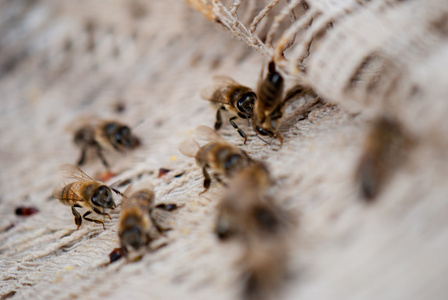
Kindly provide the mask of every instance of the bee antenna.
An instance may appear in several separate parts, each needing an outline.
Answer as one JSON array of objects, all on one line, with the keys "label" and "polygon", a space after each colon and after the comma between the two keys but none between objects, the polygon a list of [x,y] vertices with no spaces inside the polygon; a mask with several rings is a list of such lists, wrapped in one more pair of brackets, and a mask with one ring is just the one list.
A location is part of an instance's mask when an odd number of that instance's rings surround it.
[{"label": "bee antenna", "polygon": [[216,103],[220,103],[226,105],[230,105],[230,103],[229,102],[225,102],[217,100],[206,100],[208,101]]},{"label": "bee antenna", "polygon": [[111,187],[112,190],[117,194],[121,195],[123,197],[124,196],[121,192],[116,189]]},{"label": "bee antenna", "polygon": [[273,73],[276,72],[276,66],[274,61],[272,61],[274,60],[270,61],[268,66],[269,72]]},{"label": "bee antenna", "polygon": [[255,136],[257,137],[264,142],[269,145],[270,145],[272,144],[268,142],[262,138],[258,135]]},{"label": "bee antenna", "polygon": [[123,182],[128,181],[126,180],[122,180],[120,179],[116,181],[109,185],[109,186],[112,190],[114,186],[116,186],[123,185],[123,186],[127,184]]},{"label": "bee antenna", "polygon": [[248,123],[248,126],[250,126],[250,123],[249,118],[247,112],[245,112],[246,119]]},{"label": "bee antenna", "polygon": [[132,130],[139,126],[143,123],[144,123],[146,119],[143,119],[134,124],[131,128]]}]

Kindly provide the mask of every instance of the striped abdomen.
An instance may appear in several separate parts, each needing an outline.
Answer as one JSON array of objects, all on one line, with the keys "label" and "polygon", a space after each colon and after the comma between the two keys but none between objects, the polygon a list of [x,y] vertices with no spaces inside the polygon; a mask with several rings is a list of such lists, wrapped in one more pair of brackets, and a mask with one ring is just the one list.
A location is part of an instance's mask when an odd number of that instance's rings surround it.
[{"label": "striped abdomen", "polygon": [[147,189],[142,189],[123,199],[118,232],[122,246],[128,248],[130,246],[135,249],[139,249],[142,245],[146,245],[150,240],[156,237],[157,231],[152,232],[153,225],[151,221],[150,214],[151,205],[154,200],[154,191]]},{"label": "striped abdomen", "polygon": [[269,65],[269,70],[268,74],[259,88],[258,93],[259,100],[262,104],[268,110],[277,106],[280,102],[282,96],[283,90],[283,78],[276,70],[275,64],[272,61]]},{"label": "striped abdomen", "polygon": [[151,190],[147,189],[143,189],[135,192],[126,198],[123,198],[122,203],[122,211],[127,209],[136,208],[140,210],[145,213],[150,211],[151,205],[153,204],[154,200],[154,192]]},{"label": "striped abdomen", "polygon": [[76,192],[80,189],[83,184],[82,182],[73,182],[66,185],[66,186],[61,189],[60,193],[57,198],[65,205],[71,206],[77,203],[78,202],[82,202],[85,200],[81,198],[80,198]]},{"label": "striped abdomen", "polygon": [[95,128],[92,126],[84,126],[76,131],[75,133],[74,140],[75,144],[79,146],[88,146],[95,145],[96,141],[95,140]]}]

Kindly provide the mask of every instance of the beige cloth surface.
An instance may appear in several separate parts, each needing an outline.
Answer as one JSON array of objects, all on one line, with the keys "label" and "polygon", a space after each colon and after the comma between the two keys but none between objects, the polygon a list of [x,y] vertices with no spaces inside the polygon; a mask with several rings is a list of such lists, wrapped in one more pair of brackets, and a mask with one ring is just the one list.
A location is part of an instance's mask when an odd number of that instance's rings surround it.
[{"label": "beige cloth surface", "polygon": [[[202,88],[211,84],[213,74],[224,74],[254,88],[266,59],[181,1],[109,1],[82,1],[0,1],[0,134],[2,142],[0,149],[0,297],[19,299],[125,298],[148,299],[237,299],[242,286],[238,262],[242,249],[236,242],[220,243],[213,234],[217,203],[225,188],[215,185],[202,196],[202,174],[191,159],[179,154],[178,145],[198,125],[213,126],[215,111],[199,95]],[[306,44],[299,36],[281,65],[286,74],[289,86],[300,80],[309,83],[325,100],[342,105],[315,106],[305,119],[304,107],[314,100],[306,96],[288,105],[281,131],[285,138],[283,147],[261,143],[242,119],[237,122],[250,137],[246,146],[227,122],[221,132],[225,138],[267,163],[277,183],[274,189],[277,203],[298,219],[296,231],[290,237],[293,248],[289,265],[289,274],[281,293],[283,299],[447,299],[448,201],[446,154],[447,128],[445,119],[447,88],[444,75],[448,60],[446,21],[448,5],[442,1],[338,1],[310,0],[308,13],[297,11],[296,18],[319,15],[310,29],[332,22],[333,27],[306,61],[306,73],[297,72],[297,59]],[[78,231],[69,208],[49,197],[53,186],[58,180],[58,165],[77,162],[79,151],[73,144],[70,127],[79,117],[113,118],[137,126],[134,131],[143,141],[142,147],[122,155],[110,151],[105,154],[118,176],[112,180],[150,181],[155,185],[156,203],[185,204],[180,210],[160,216],[172,229],[164,240],[168,245],[134,263],[119,262],[106,266],[108,255],[118,245],[117,228],[119,209],[111,214],[112,220],[105,219],[106,231],[100,225],[84,222]],[[416,140],[407,160],[388,181],[376,202],[368,204],[361,201],[354,176],[368,120],[380,112],[387,112],[399,119]],[[90,176],[103,172],[104,168],[92,153],[84,169]],[[40,212],[27,218],[15,216],[14,211],[19,205],[35,206]],[[250,9],[261,9],[243,2],[238,14]],[[156,178],[161,167],[173,170],[164,176]],[[125,103],[124,113],[115,112],[116,103]],[[263,54],[274,54],[274,47],[259,50]],[[313,35],[302,30],[302,36]]]}]

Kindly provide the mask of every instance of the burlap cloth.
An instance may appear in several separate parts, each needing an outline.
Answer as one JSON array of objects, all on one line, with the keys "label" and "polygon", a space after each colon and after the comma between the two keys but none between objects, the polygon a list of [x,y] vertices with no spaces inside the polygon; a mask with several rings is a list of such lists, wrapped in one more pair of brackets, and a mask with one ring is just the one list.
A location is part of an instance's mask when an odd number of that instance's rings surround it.
[{"label": "burlap cloth", "polygon": [[[224,299],[239,299],[242,282],[238,262],[242,249],[238,243],[220,243],[213,233],[217,203],[225,188],[216,184],[202,196],[202,174],[191,159],[179,154],[178,145],[198,125],[213,125],[215,112],[199,95],[215,74],[229,75],[239,82],[255,88],[261,68],[271,54],[276,56],[290,86],[299,80],[312,86],[329,104],[306,107],[314,100],[308,97],[297,99],[288,106],[281,131],[286,139],[282,148],[260,142],[243,120],[237,122],[250,137],[246,146],[228,123],[220,132],[229,142],[239,145],[254,157],[265,161],[276,179],[276,202],[297,218],[297,228],[289,235],[293,247],[286,280],[281,295],[285,299],[446,299],[448,295],[448,263],[447,138],[448,2],[442,0],[376,1],[341,0],[269,1],[273,9],[252,34],[249,26],[265,6],[264,1],[225,2],[190,1],[206,18],[182,1],[15,1],[0,1],[0,157],[1,161],[0,202],[0,294],[2,298],[27,299]],[[133,125],[144,121],[133,130],[143,141],[142,147],[124,154],[109,152],[105,154],[118,176],[111,180],[151,181],[156,188],[157,203],[176,203],[185,206],[174,212],[161,214],[164,224],[173,228],[163,240],[168,245],[134,263],[119,262],[106,266],[111,250],[118,246],[117,227],[119,209],[111,214],[112,220],[105,219],[106,231],[100,225],[86,222],[77,231],[69,208],[50,197],[52,187],[59,179],[57,170],[60,164],[76,162],[79,152],[72,143],[71,125],[80,117],[113,118]],[[395,171],[374,203],[367,204],[361,200],[354,176],[366,129],[372,117],[385,113],[400,120],[415,142],[404,165]],[[287,10],[283,11],[284,21],[269,43],[269,28],[287,5],[295,10],[294,17]],[[92,153],[83,171],[95,176],[105,169]],[[14,215],[14,210],[21,205],[36,207],[40,212],[27,218]],[[291,39],[296,32],[294,43],[281,57],[281,50]],[[159,168],[171,169],[170,173],[158,178]],[[117,104],[124,104],[124,112],[117,111]]]}]

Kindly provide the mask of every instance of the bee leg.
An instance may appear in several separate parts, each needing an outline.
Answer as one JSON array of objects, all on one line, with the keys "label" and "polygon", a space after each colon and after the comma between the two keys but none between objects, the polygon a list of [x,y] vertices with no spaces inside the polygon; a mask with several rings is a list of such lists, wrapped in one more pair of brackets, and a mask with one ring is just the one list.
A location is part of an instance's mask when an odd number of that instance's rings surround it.
[{"label": "bee leg", "polygon": [[280,143],[280,150],[282,148],[283,142],[283,136],[278,132],[275,137],[279,139]]},{"label": "bee leg", "polygon": [[151,213],[150,215],[149,215],[152,222],[155,228],[157,229],[158,233],[162,234],[163,236],[164,232],[172,230],[172,228],[165,228],[159,225],[155,218],[154,218]]},{"label": "bee leg", "polygon": [[83,220],[84,219],[87,221],[94,222],[100,224],[102,224],[104,231],[105,229],[104,222],[100,220],[96,219],[87,218],[88,215],[92,213],[91,211],[87,211],[83,216]]},{"label": "bee leg", "polygon": [[234,123],[234,120],[237,119],[237,116],[236,116],[229,118],[229,123],[234,127],[242,138],[244,138],[244,144],[246,144],[247,138],[244,132],[238,127],[236,123]]},{"label": "bee leg", "polygon": [[272,112],[269,117],[270,117],[271,121],[271,125],[275,128],[274,120],[280,119],[283,115],[283,112],[281,110],[277,110],[273,112]]},{"label": "bee leg", "polygon": [[151,246],[151,250],[154,251],[159,249],[168,245],[169,244],[165,242],[163,243],[162,243],[158,245],[157,244],[155,248],[153,248],[153,246]]},{"label": "bee leg", "polygon": [[93,208],[94,212],[98,214],[104,215],[107,216],[111,221],[111,218],[109,214],[104,212],[102,212],[96,208]]},{"label": "bee leg", "polygon": [[177,209],[181,207],[183,207],[183,205],[171,204],[159,204],[154,208],[156,208],[171,212],[172,211]]},{"label": "bee leg", "polygon": [[357,173],[357,179],[358,179],[362,195],[365,200],[369,201],[374,199],[378,194],[380,190],[383,176],[384,172],[381,166],[381,163],[377,163],[377,160],[373,159],[365,154],[359,163]]},{"label": "bee leg", "polygon": [[217,130],[219,130],[221,127],[223,122],[222,121],[221,110],[224,110],[224,107],[221,106],[217,111],[216,114],[216,120],[214,125],[214,129]]},{"label": "bee leg", "polygon": [[102,150],[100,146],[98,146],[97,149],[97,153],[100,158],[101,159],[103,164],[106,168],[107,169],[109,170],[109,166],[105,158],[102,153]]},{"label": "bee leg", "polygon": [[232,235],[232,232],[230,224],[227,219],[221,216],[219,216],[217,221],[216,223],[215,232],[220,240],[224,240],[228,238]]},{"label": "bee leg", "polygon": [[203,186],[204,184],[204,191],[201,192],[200,195],[204,193],[209,189],[211,182],[211,178],[206,169],[207,168],[203,168],[204,181]]},{"label": "bee leg", "polygon": [[117,194],[121,196],[123,196],[123,194],[119,191],[116,189],[111,187],[111,190],[115,192]]},{"label": "bee leg", "polygon": [[81,151],[81,155],[77,163],[78,166],[82,166],[83,165],[85,161],[85,157],[87,148],[88,147],[84,146]]},{"label": "bee leg", "polygon": [[227,188],[229,186],[218,176],[213,177],[221,184],[225,187]]},{"label": "bee leg", "polygon": [[113,148],[117,151],[122,153],[125,151],[123,149],[119,148],[116,144],[112,143]]},{"label": "bee leg", "polygon": [[81,216],[77,210],[76,212],[75,206],[71,206],[72,214],[74,215],[75,219],[75,223],[77,226],[77,231],[82,223],[82,219]]}]

